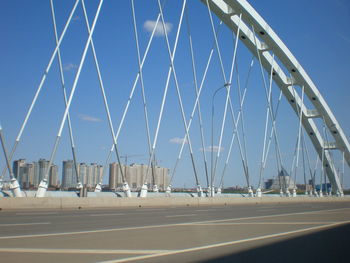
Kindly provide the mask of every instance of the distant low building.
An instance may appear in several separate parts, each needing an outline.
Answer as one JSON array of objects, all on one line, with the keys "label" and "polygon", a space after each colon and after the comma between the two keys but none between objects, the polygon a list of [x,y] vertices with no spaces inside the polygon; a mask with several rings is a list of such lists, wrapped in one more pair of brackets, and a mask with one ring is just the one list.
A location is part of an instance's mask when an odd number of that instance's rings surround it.
[{"label": "distant low building", "polygon": [[[141,188],[145,180],[145,177],[147,173],[148,167],[147,165],[139,164],[132,164],[129,166],[121,165],[121,168],[118,163],[111,163],[109,167],[109,187],[112,191],[122,187],[123,182],[122,177],[122,173],[129,185],[132,190],[137,190]],[[150,189],[153,185],[157,185],[160,190],[165,190],[169,184],[170,180],[169,173],[169,169],[163,167],[155,166],[153,170],[152,167],[149,167],[147,184]]]},{"label": "distant low building", "polygon": [[282,170],[279,173],[277,177],[278,178],[268,179],[265,183],[265,189],[272,190],[277,190],[289,188],[290,190],[296,188],[296,185],[293,179],[283,167],[282,166]]}]

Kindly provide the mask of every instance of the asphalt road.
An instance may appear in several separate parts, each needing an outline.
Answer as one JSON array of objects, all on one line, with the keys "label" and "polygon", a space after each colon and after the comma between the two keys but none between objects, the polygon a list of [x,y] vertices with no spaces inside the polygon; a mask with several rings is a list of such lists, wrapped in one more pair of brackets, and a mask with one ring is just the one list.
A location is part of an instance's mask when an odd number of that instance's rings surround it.
[{"label": "asphalt road", "polygon": [[35,211],[0,211],[0,262],[126,262],[130,261],[143,262],[277,262],[350,262],[346,252],[346,247],[350,240],[350,202],[305,203],[275,204],[255,204],[223,206],[180,207],[160,208],[114,209]]}]

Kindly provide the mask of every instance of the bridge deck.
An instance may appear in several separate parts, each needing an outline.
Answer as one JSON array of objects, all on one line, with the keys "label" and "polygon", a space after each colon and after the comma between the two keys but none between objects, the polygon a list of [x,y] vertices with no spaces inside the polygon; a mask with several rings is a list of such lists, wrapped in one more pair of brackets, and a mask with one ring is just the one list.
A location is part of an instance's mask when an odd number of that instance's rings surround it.
[{"label": "bridge deck", "polygon": [[[232,257],[249,259],[260,256],[262,261],[280,258],[284,263],[291,259],[303,262],[320,257],[321,262],[344,262],[345,252],[339,252],[349,238],[350,202],[305,202],[301,203],[258,204],[194,207],[100,209],[88,210],[0,211],[0,258],[5,262],[74,262],[122,262],[132,260],[150,262],[182,262],[210,260],[222,256],[229,256],[226,261],[231,263]],[[293,242],[292,246],[287,242]]]}]

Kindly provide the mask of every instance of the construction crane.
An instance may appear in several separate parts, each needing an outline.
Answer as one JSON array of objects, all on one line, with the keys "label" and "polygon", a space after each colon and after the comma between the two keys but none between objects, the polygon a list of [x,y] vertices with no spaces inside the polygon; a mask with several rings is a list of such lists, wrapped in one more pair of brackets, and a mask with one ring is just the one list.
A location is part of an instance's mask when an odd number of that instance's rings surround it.
[{"label": "construction crane", "polygon": [[124,162],[126,167],[127,165],[128,158],[133,157],[140,157],[145,155],[143,154],[136,154],[130,155],[126,154],[121,156],[120,157],[120,158],[124,158]]}]

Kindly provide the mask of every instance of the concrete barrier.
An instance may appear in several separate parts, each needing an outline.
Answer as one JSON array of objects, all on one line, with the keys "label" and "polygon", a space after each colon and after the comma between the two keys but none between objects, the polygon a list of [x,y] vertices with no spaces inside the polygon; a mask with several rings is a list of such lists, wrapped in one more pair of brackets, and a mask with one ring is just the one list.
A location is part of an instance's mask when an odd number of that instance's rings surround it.
[{"label": "concrete barrier", "polygon": [[40,198],[27,197],[29,198],[0,198],[0,210],[52,209],[85,209],[112,208],[126,208],[149,207],[171,207],[190,206],[194,207],[216,205],[220,206],[229,205],[249,204],[280,203],[292,203],[315,202],[350,202],[350,197],[325,197],[321,198],[311,197],[298,197],[292,198],[268,197],[266,196],[261,198],[241,197],[216,197],[212,198],[170,197],[130,198],[115,198],[111,197],[85,198],[68,197],[54,198],[50,197]]}]

